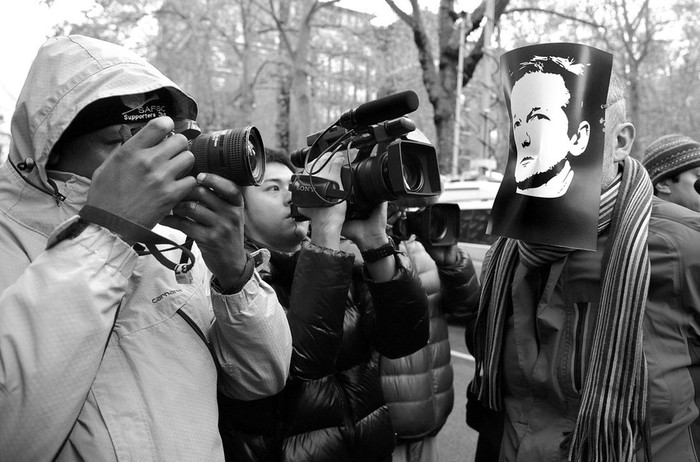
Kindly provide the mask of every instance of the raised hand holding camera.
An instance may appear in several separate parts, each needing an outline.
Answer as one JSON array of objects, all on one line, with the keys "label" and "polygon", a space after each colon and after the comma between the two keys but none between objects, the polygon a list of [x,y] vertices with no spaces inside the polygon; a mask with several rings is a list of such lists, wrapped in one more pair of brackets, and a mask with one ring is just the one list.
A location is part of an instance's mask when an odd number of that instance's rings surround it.
[{"label": "raised hand holding camera", "polygon": [[[196,241],[209,268],[226,290],[232,276],[235,280],[246,261],[243,249],[242,201],[236,184],[245,185],[259,184],[265,170],[264,147],[257,129],[252,126],[219,131],[201,136],[199,128],[193,120],[179,120],[175,123],[168,117],[159,117],[138,128],[121,127],[122,146],[109,156],[94,175],[83,218],[111,229],[131,244],[138,242],[144,243],[152,254],[162,263],[178,272],[187,272],[194,262],[193,254],[185,247],[174,244],[188,255],[190,262],[186,265],[177,265],[163,257],[155,244],[171,241],[150,231],[162,218],[162,224],[180,230]],[[172,210],[174,215],[166,216]]]},{"label": "raised hand holding camera", "polygon": [[[336,200],[334,204],[326,202],[310,202],[298,210],[302,214],[310,219],[312,228],[311,235],[311,240],[314,244],[335,250],[339,248],[341,232],[345,219],[347,204],[343,201]],[[324,185],[335,190],[336,194],[341,196],[345,193],[339,188],[340,176],[344,161],[341,157],[335,157],[330,153],[326,153],[309,164],[301,176],[311,178],[315,185]]]},{"label": "raised hand holding camera", "polygon": [[417,239],[427,247],[451,246],[459,242],[460,232],[460,209],[458,204],[450,203],[437,203],[422,207],[417,210],[406,210],[401,218],[396,221],[392,226],[393,235],[402,240],[406,240],[415,234]]},{"label": "raised hand holding camera", "polygon": [[163,217],[161,224],[179,230],[195,241],[207,266],[216,279],[221,289],[226,291],[233,287],[243,272],[246,264],[246,256],[243,246],[244,236],[243,200],[238,186],[232,181],[217,175],[200,173],[197,177],[197,185],[186,198],[175,206],[172,215]]},{"label": "raised hand holding camera", "polygon": [[87,200],[86,205],[100,209],[150,229],[197,185],[195,178],[185,175],[194,165],[194,157],[187,149],[187,140],[183,135],[167,136],[174,128],[173,120],[168,117],[159,117],[149,122],[137,133],[112,153],[94,173]]}]

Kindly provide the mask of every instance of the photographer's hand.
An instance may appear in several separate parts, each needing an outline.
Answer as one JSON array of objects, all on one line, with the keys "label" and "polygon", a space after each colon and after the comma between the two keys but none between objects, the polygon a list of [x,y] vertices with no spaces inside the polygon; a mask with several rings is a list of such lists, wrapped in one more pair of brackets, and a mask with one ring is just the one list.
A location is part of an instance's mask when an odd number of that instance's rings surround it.
[{"label": "photographer's hand", "polygon": [[[344,236],[352,240],[361,251],[365,251],[381,247],[389,243],[389,238],[386,232],[387,218],[387,202],[381,202],[373,209],[368,218],[361,220],[354,220],[346,221],[342,231]],[[384,282],[392,279],[396,270],[396,264],[393,254],[373,262],[366,262],[367,269],[375,282]]]},{"label": "photographer's hand", "polygon": [[198,184],[184,199],[173,208],[173,214],[163,218],[161,224],[179,230],[193,239],[197,244],[207,266],[216,279],[222,291],[227,292],[237,283],[244,270],[246,262],[246,255],[244,247],[244,218],[242,194],[234,182],[211,173],[200,173],[197,177]]},{"label": "photographer's hand", "polygon": [[438,266],[442,267],[455,265],[459,259],[459,250],[457,244],[446,246],[433,246],[426,242],[421,241],[425,249]]},{"label": "photographer's hand", "polygon": [[366,219],[358,220],[350,220],[345,222],[342,232],[344,236],[353,240],[361,251],[375,248],[388,243],[387,228],[387,202],[381,202],[374,208]]},{"label": "photographer's hand", "polygon": [[109,155],[93,175],[86,204],[104,210],[150,229],[196,186],[196,179],[185,174],[191,169],[194,162],[194,155],[187,150],[187,139],[181,135],[166,136],[173,130],[173,121],[168,117],[160,117],[152,120],[134,136]]},{"label": "photographer's hand", "polygon": [[[309,218],[311,223],[311,242],[317,245],[331,249],[338,250],[340,246],[340,238],[347,207],[346,201],[343,201],[336,205],[328,207],[306,208],[299,208],[299,211]],[[336,155],[331,159],[332,153],[327,153],[319,157],[316,162],[308,167],[313,173],[315,177],[325,178],[337,182],[342,188],[342,183],[340,177],[340,173],[345,160],[341,156]]]}]

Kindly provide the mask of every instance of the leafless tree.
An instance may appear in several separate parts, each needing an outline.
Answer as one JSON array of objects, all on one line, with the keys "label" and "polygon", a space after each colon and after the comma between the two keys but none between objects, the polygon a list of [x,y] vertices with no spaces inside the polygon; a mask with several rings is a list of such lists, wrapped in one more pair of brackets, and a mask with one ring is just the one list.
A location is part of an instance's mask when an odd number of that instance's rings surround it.
[{"label": "leafless tree", "polygon": [[[438,32],[437,61],[434,56],[432,40],[427,32],[422,13],[417,0],[410,0],[412,10],[408,12],[404,11],[392,0],[385,0],[399,18],[412,29],[414,42],[417,48],[424,83],[431,103],[434,109],[434,121],[436,129],[437,149],[440,158],[441,172],[450,171],[450,159],[449,155],[452,151],[455,117],[459,52],[459,32],[458,21],[467,17],[466,35],[482,30],[479,38],[464,55],[462,85],[466,86],[473,76],[477,65],[484,56],[484,29],[483,24],[487,2],[483,2],[470,14],[460,14],[454,10],[454,0],[441,0],[438,12]],[[510,0],[495,0],[493,21],[498,21]]]}]

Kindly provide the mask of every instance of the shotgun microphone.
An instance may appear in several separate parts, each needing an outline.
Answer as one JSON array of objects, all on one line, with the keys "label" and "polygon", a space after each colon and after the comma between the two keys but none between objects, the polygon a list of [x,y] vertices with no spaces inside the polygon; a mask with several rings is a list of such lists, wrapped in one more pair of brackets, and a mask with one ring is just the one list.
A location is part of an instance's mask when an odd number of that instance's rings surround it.
[{"label": "shotgun microphone", "polygon": [[383,121],[397,118],[414,111],[418,108],[419,104],[418,98],[415,92],[409,90],[389,95],[363,104],[356,108],[348,110],[341,115],[338,123],[343,127],[350,130],[356,128],[369,126]]}]

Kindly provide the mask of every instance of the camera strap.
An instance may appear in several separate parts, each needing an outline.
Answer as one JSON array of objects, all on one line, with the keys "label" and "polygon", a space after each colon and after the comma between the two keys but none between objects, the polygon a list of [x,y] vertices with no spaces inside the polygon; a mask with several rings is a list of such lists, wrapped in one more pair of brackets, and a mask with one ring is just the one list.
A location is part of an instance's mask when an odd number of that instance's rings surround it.
[{"label": "camera strap", "polygon": [[348,192],[340,189],[338,182],[320,177],[306,174],[293,174],[290,188],[292,192],[292,202],[297,207],[329,207],[337,204],[348,197]]},{"label": "camera strap", "polygon": [[[80,217],[86,221],[103,227],[130,240],[143,244],[149,251],[136,250],[139,255],[146,255],[151,254],[164,266],[173,271],[178,279],[189,272],[195,264],[195,256],[190,249],[189,239],[182,246],[166,238],[141,225],[102,209],[87,204],[79,212]],[[167,244],[173,246],[163,251],[172,250],[177,247],[183,251],[181,263],[174,263],[164,256],[161,250],[155,246],[159,244]]]}]

